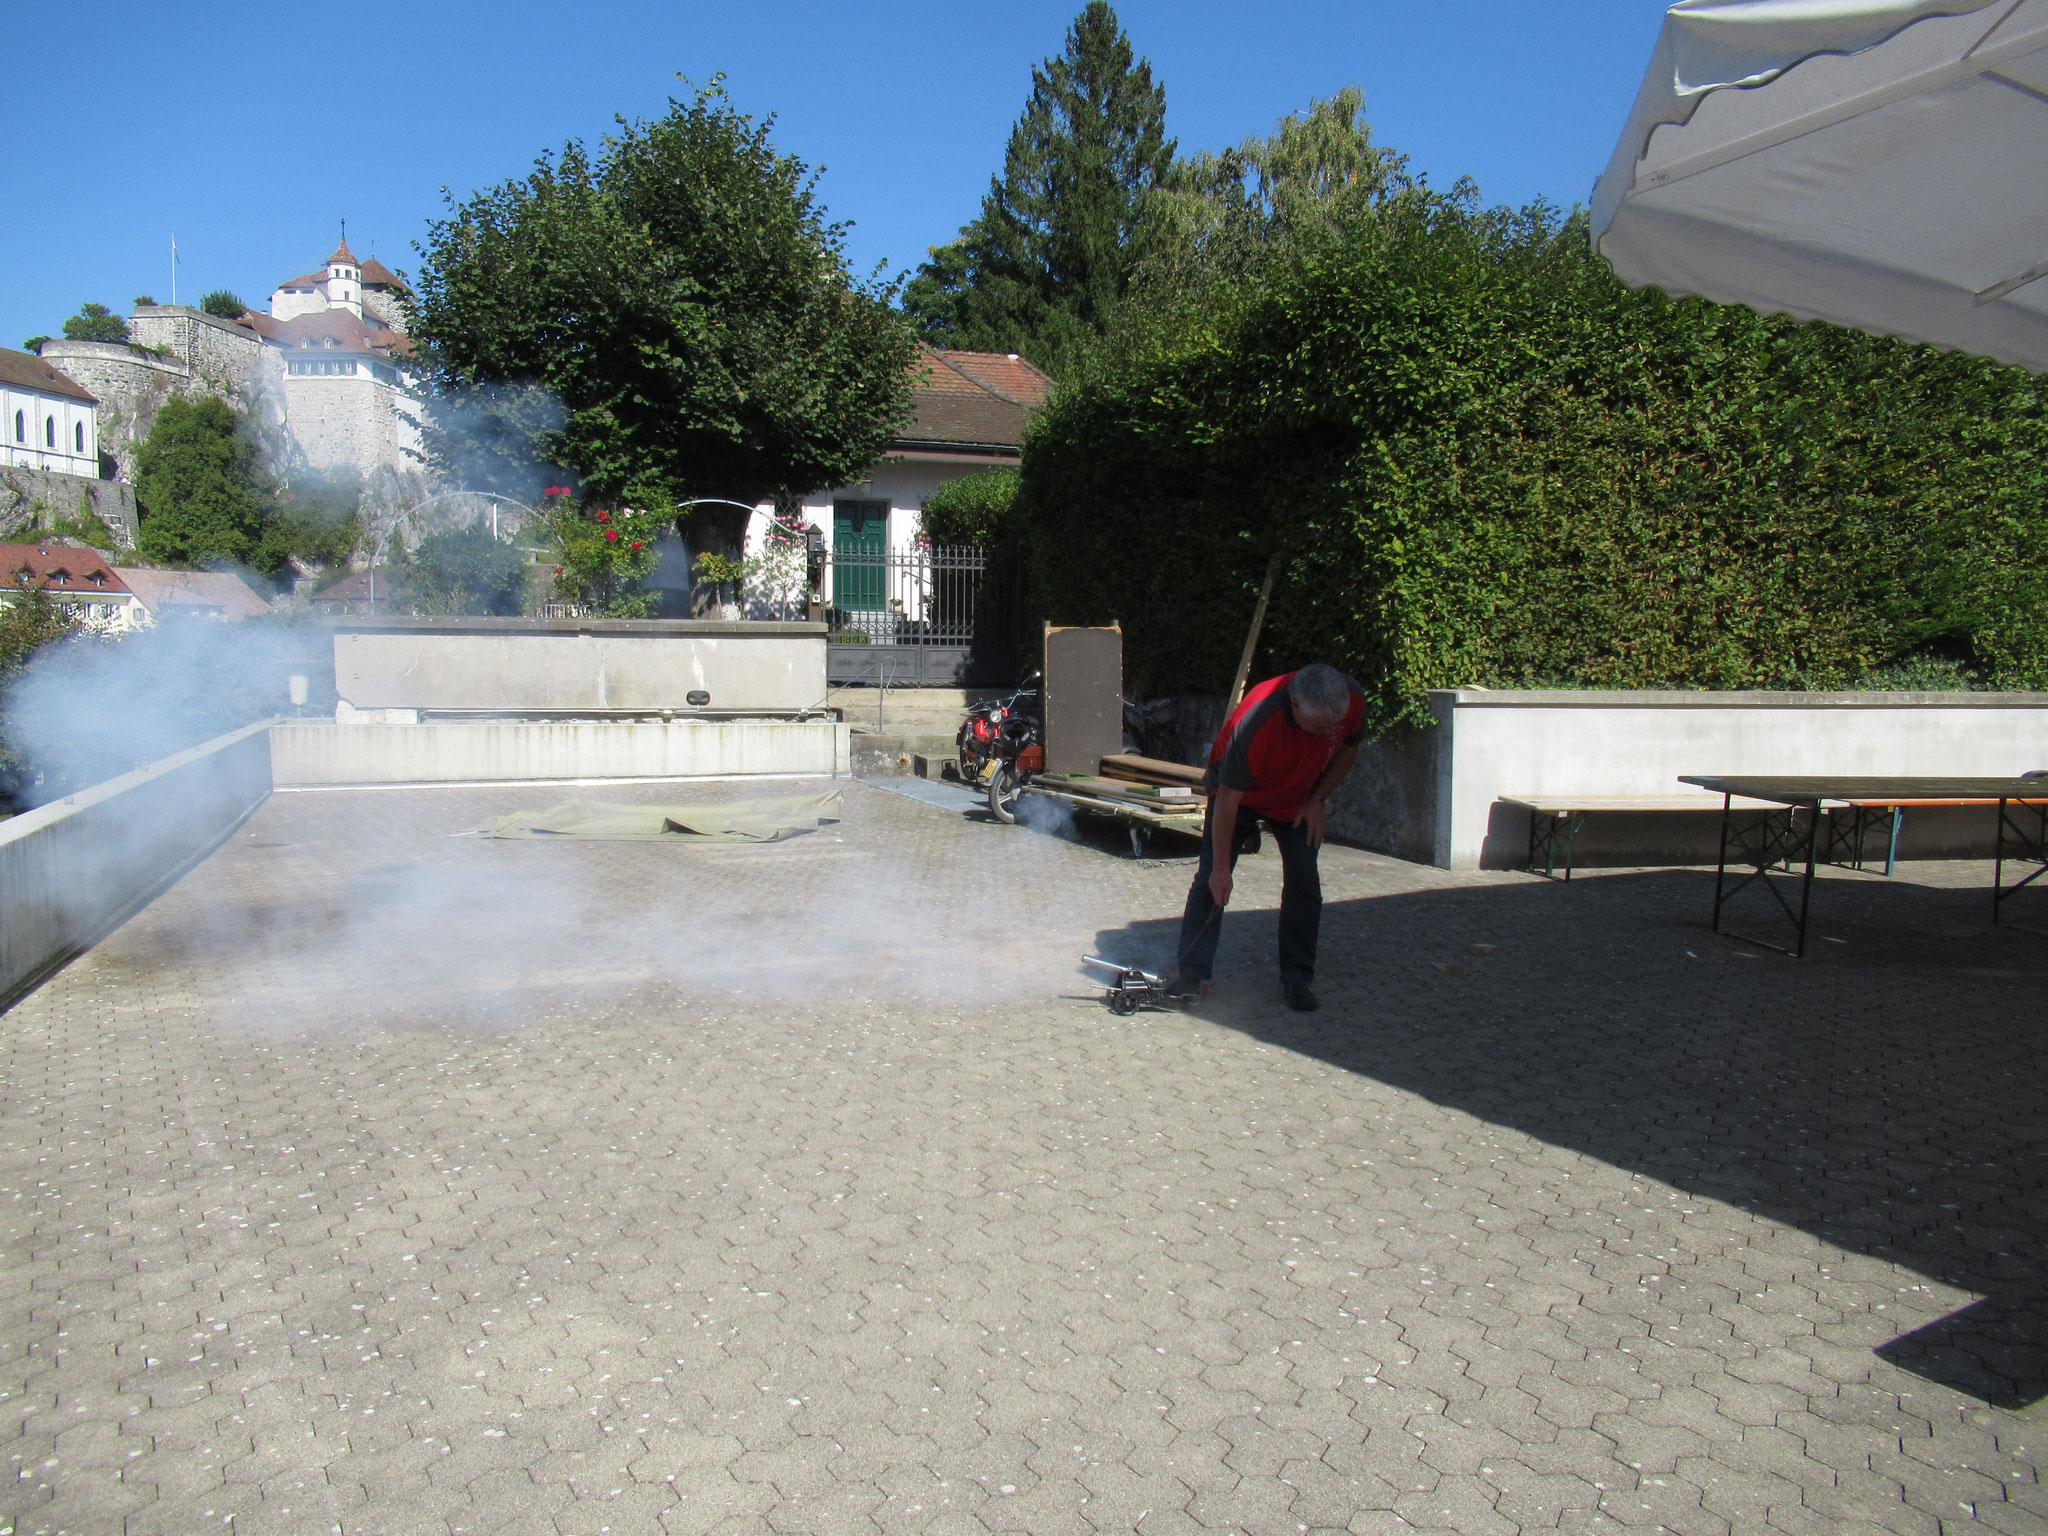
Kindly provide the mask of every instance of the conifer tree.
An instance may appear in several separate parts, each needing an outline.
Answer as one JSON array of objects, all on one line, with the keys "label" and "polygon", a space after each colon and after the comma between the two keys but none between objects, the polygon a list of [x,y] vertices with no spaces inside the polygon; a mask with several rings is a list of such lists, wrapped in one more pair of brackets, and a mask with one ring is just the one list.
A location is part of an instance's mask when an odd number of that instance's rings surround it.
[{"label": "conifer tree", "polygon": [[1067,31],[1063,53],[1033,69],[1031,96],[1009,139],[1002,175],[993,179],[979,215],[950,245],[936,248],[905,292],[905,305],[929,341],[972,349],[1018,352],[1058,376],[1104,331],[1128,284],[1135,241],[1147,196],[1170,170],[1175,146],[1164,134],[1165,95],[1147,61],[1137,58],[1108,0],[1091,0]]}]

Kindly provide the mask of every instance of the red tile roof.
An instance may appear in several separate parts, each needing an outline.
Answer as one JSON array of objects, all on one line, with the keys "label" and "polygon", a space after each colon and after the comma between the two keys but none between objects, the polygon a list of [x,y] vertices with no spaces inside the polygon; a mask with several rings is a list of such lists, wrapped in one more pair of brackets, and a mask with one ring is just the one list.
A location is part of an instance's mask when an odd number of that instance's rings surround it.
[{"label": "red tile roof", "polygon": [[350,309],[335,308],[283,320],[253,312],[241,321],[271,344],[296,351],[306,342],[315,343],[309,350],[324,355],[341,354],[389,356],[407,351],[410,344],[402,334],[357,317]]},{"label": "red tile roof", "polygon": [[347,247],[344,239],[334,252],[327,259],[327,264],[331,265],[338,262],[350,265],[360,265],[359,261]]},{"label": "red tile roof", "polygon": [[0,348],[0,383],[45,393],[59,395],[89,404],[98,404],[96,398],[52,365],[33,354]]},{"label": "red tile roof", "polygon": [[913,365],[912,392],[913,419],[896,438],[898,447],[945,447],[1020,452],[1027,422],[1051,392],[1051,378],[1021,358],[1009,355],[926,349]]},{"label": "red tile roof", "polygon": [[401,289],[408,288],[403,279],[372,257],[361,263],[361,281],[366,286],[378,286]]},{"label": "red tile roof", "polygon": [[115,568],[115,573],[151,612],[182,608],[214,609],[227,619],[251,618],[269,613],[271,608],[242,578],[230,572],[203,572],[159,570],[142,568]]},{"label": "red tile roof", "polygon": [[0,543],[0,589],[125,595],[130,589],[96,549],[52,543],[45,544]]},{"label": "red tile roof", "polygon": [[930,356],[983,389],[1033,409],[1045,403],[1054,385],[1051,377],[1016,354],[1000,354],[932,349]]}]

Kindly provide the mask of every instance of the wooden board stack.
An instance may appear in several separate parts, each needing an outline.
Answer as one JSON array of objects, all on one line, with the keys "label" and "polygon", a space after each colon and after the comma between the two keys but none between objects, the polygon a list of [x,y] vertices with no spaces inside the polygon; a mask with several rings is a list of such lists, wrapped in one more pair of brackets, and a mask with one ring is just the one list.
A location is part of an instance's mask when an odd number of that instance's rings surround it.
[{"label": "wooden board stack", "polygon": [[1103,778],[1133,785],[1189,789],[1198,797],[1202,796],[1205,773],[1202,768],[1131,754],[1103,756],[1099,764]]}]

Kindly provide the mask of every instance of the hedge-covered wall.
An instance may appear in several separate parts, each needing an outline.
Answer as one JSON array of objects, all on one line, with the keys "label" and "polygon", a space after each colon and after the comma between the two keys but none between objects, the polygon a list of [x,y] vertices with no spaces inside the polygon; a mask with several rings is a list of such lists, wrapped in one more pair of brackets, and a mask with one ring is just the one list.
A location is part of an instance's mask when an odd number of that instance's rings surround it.
[{"label": "hedge-covered wall", "polygon": [[1823,689],[1864,683],[1889,668],[2024,687],[2048,686],[2048,419],[2039,381],[2020,371],[1838,329],[1624,289],[1588,250],[1582,221],[1473,212],[1427,200],[1386,212],[1270,275],[1132,339],[1052,401],[1028,443],[1017,515],[1031,552],[1034,603],[1061,623],[1122,621],[1131,686],[1153,691],[1225,689],[1269,555],[1282,556],[1261,671],[1328,658],[1367,686],[1377,733],[1424,722],[1423,690],[1452,685]]}]

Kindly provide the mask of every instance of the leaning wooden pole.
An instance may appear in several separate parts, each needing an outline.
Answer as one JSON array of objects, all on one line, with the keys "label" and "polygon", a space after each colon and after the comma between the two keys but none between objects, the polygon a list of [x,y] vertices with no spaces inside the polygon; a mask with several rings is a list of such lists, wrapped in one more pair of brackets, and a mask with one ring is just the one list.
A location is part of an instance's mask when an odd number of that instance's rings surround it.
[{"label": "leaning wooden pole", "polygon": [[1226,718],[1241,702],[1248,682],[1248,678],[1281,557],[1276,553],[1270,560],[1263,579],[1257,602],[1225,712]]}]

